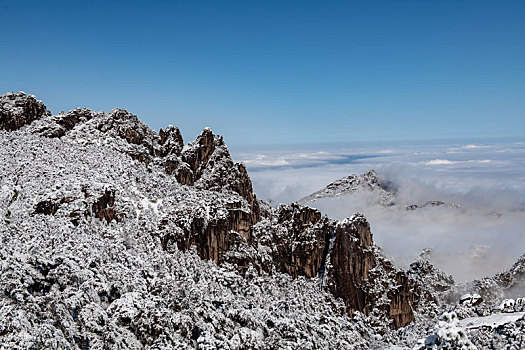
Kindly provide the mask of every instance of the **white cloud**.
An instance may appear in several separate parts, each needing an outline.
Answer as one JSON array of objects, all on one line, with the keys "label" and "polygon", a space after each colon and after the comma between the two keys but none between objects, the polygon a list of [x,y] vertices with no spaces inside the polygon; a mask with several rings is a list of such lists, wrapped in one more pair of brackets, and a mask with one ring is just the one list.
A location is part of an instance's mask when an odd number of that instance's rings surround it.
[{"label": "white cloud", "polygon": [[455,164],[458,162],[448,160],[446,159],[433,159],[435,160],[431,160],[423,163],[426,165],[450,165]]},{"label": "white cloud", "polygon": [[[460,279],[490,274],[510,266],[516,258],[525,252],[525,181],[525,143],[511,143],[477,147],[475,152],[471,151],[473,147],[452,148],[448,145],[419,145],[368,147],[345,149],[339,148],[307,151],[287,150],[243,154],[240,159],[246,163],[258,197],[262,199],[272,199],[274,204],[293,202],[326,186],[330,182],[353,173],[362,173],[373,168],[398,186],[397,200],[402,203],[423,203],[428,200],[438,200],[460,204],[463,208],[441,208],[411,212],[393,210],[380,210],[370,204],[375,202],[366,196],[338,199],[343,202],[324,203],[318,200],[314,203],[335,219],[350,216],[355,211],[362,211],[370,221],[376,242],[404,268],[425,247],[435,248],[434,260],[437,264]],[[452,149],[456,152],[447,155]]]},{"label": "white cloud", "polygon": [[431,166],[442,165],[465,165],[482,164],[486,164],[491,163],[494,161],[490,159],[470,160],[455,161],[444,159],[433,159],[433,160],[422,162],[422,164]]}]

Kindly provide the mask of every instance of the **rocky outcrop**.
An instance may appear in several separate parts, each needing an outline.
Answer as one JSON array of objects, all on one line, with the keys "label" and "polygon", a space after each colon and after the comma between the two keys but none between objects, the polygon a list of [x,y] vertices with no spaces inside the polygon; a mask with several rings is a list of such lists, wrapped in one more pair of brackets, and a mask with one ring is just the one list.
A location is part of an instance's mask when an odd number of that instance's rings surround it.
[{"label": "rocky outcrop", "polygon": [[[159,156],[164,158],[164,169],[167,174],[171,175],[178,170],[177,175],[177,179],[179,183],[186,183],[188,177],[184,176],[184,172],[179,168],[181,164],[179,157],[184,146],[183,139],[179,129],[176,127],[170,125],[165,129],[160,129],[159,134],[160,139],[159,143],[162,147]],[[188,183],[186,184],[193,185],[193,183]]]},{"label": "rocky outcrop", "polygon": [[62,137],[71,130],[84,128],[89,132],[99,132],[103,135],[124,140],[128,144],[122,147],[115,146],[117,150],[148,166],[155,164],[161,166],[168,175],[173,175],[182,184],[219,192],[224,191],[237,193],[247,201],[251,208],[250,221],[252,225],[260,220],[260,212],[259,205],[253,190],[251,181],[243,164],[234,163],[222,136],[216,135],[209,128],[205,128],[196,140],[185,146],[179,128],[170,125],[165,129],[160,129],[158,134],[146,125],[135,115],[123,109],[114,109],[109,113],[97,112],[83,108],[78,108],[69,112],[48,117],[41,125],[35,126],[34,132],[47,137]]},{"label": "rocky outcrop", "polygon": [[106,188],[101,196],[96,199],[92,206],[92,212],[94,216],[101,220],[106,220],[107,224],[114,220],[120,221],[122,215],[117,214],[115,207],[115,190],[110,188]]},{"label": "rocky outcrop", "polygon": [[369,224],[364,216],[359,214],[339,222],[334,221],[322,216],[318,210],[296,204],[281,206],[271,215],[272,220],[266,219],[254,227],[256,243],[261,247],[268,247],[271,251],[271,264],[276,271],[287,273],[295,278],[301,276],[319,278],[321,286],[343,300],[350,315],[357,311],[368,314],[378,310],[385,317],[391,319],[391,327],[396,328],[403,327],[414,320],[413,310],[416,306],[419,298],[419,291],[416,282],[408,277],[404,272],[398,270],[386,259],[381,256],[374,245]]},{"label": "rocky outcrop", "polygon": [[518,258],[518,259],[509,270],[498,274],[495,278],[500,286],[507,289],[525,290],[525,254]]},{"label": "rocky outcrop", "polygon": [[418,284],[413,280],[409,279],[405,273],[401,271],[397,271],[395,274],[395,287],[387,291],[387,297],[390,301],[388,308],[387,315],[393,321],[391,325],[395,329],[403,327],[415,321],[414,310],[421,296]]},{"label": "rocky outcrop", "polygon": [[374,267],[375,257],[373,250],[369,249],[372,244],[372,238],[368,223],[363,216],[356,216],[351,219],[346,219],[336,225],[333,247],[329,257],[331,268],[327,271],[328,275],[328,279],[327,288],[335,295],[342,298],[349,309],[349,312],[360,311],[368,314],[372,309],[371,298],[366,292],[365,286],[369,277],[369,271]]},{"label": "rocky outcrop", "polygon": [[287,206],[282,205],[276,210],[275,217],[275,227],[270,229],[273,233],[272,237],[263,240],[262,244],[266,244],[272,246],[272,251],[273,263],[277,271],[286,273],[295,278],[299,276],[304,276],[312,278],[317,276],[322,266],[326,252],[326,248],[332,229],[332,225],[329,219],[322,216],[319,210],[294,204]]},{"label": "rocky outcrop", "polygon": [[421,252],[416,260],[410,264],[408,272],[409,276],[418,281],[423,286],[429,287],[430,290],[439,294],[449,291],[455,285],[455,281],[451,275],[445,273],[437,268],[431,263],[430,259],[432,255],[432,249],[426,248]]},{"label": "rocky outcrop", "polygon": [[259,204],[253,191],[252,184],[244,165],[232,161],[230,154],[222,137],[218,135],[213,135],[211,129],[205,128],[195,141],[190,143],[183,149],[181,159],[188,166],[183,166],[184,177],[181,177],[181,180],[185,178],[188,184],[192,184],[199,188],[215,191],[229,191],[237,193],[247,201],[251,209],[251,216],[250,220],[252,224],[260,221],[260,213]]},{"label": "rocky outcrop", "polygon": [[116,108],[108,113],[94,111],[84,108],[79,108],[52,116],[41,101],[37,101],[34,96],[20,92],[15,94],[9,93],[0,97],[0,129],[15,130],[38,119],[44,119],[32,127],[32,132],[50,138],[60,138],[74,130],[81,134],[86,132],[91,134],[100,133],[100,137],[110,137],[125,140],[126,145],[114,144],[115,149],[148,166],[155,164],[161,166],[168,175],[173,175],[179,183],[207,190],[233,192],[238,194],[247,201],[250,207],[250,225],[261,220],[259,205],[246,169],[242,164],[234,163],[222,136],[215,135],[206,127],[196,140],[185,146],[179,128],[172,126],[160,130],[158,134],[152,130],[135,115],[123,109]]},{"label": "rocky outcrop", "polygon": [[[362,214],[336,223],[321,214],[318,210],[296,204],[283,205],[269,213],[269,217],[251,227],[250,211],[230,204],[226,215],[217,215],[219,208],[210,208],[207,215],[208,219],[195,215],[188,215],[193,218],[190,222],[184,221],[176,222],[170,218],[181,217],[180,213],[172,213],[161,222],[164,233],[162,240],[165,249],[170,250],[173,245],[184,252],[194,246],[199,256],[220,263],[227,262],[234,263],[242,274],[251,266],[260,271],[285,273],[295,278],[300,277],[319,278],[322,287],[343,300],[350,316],[356,311],[368,314],[378,310],[386,318],[391,319],[391,328],[401,328],[414,320],[413,310],[416,306],[419,298],[419,290],[415,281],[411,279],[403,272],[398,270],[387,260],[378,256],[378,251],[373,242],[369,224]],[[268,252],[269,256],[259,253]]]},{"label": "rocky outcrop", "polygon": [[324,286],[335,295],[343,299],[350,314],[357,311],[367,314],[379,311],[392,320],[391,327],[400,328],[415,320],[413,311],[419,298],[419,291],[416,282],[408,277],[404,272],[396,269],[391,262],[380,255],[373,243],[369,223],[363,215],[357,214],[351,218],[340,221],[336,226],[331,250],[327,258],[329,264],[324,277]]},{"label": "rocky outcrop", "polygon": [[[161,220],[160,227],[163,233],[161,238],[163,249],[172,250],[175,245],[178,250],[186,251],[194,246],[199,256],[203,259],[211,260],[219,264],[227,260],[228,253],[235,250],[242,245],[250,245],[252,241],[250,211],[242,207],[242,202],[230,202],[223,206],[210,207],[208,212],[203,213],[197,208],[199,212],[193,213],[185,217],[181,212],[173,212]],[[239,269],[243,269],[249,259],[247,257],[236,262],[240,264]],[[185,218],[179,220],[173,218]]]},{"label": "rocky outcrop", "polygon": [[488,303],[494,303],[505,298],[512,298],[521,297],[525,288],[525,253],[514,263],[512,267],[493,276],[487,277],[469,282],[460,289],[457,293],[474,293],[478,294]]},{"label": "rocky outcrop", "polygon": [[85,108],[78,108],[65,113],[62,112],[55,116],[49,118],[49,120],[44,126],[37,130],[38,133],[50,138],[61,137],[65,135],[67,131],[72,130],[78,123],[86,122],[98,114],[98,113]]},{"label": "rocky outcrop", "polygon": [[0,96],[0,130],[6,130],[10,131],[18,129],[25,125],[32,123],[33,121],[42,117],[50,115],[50,113],[42,102],[37,100],[34,95],[28,95],[23,92],[19,92],[15,93],[10,93]]},{"label": "rocky outcrop", "polygon": [[182,161],[188,164],[193,175],[192,178],[192,182],[197,181],[203,174],[209,161],[217,146],[222,146],[223,142],[222,138],[218,138],[216,144],[215,138],[210,128],[205,128],[202,133],[198,136],[196,140],[189,144],[182,154]]},{"label": "rocky outcrop", "polygon": [[62,196],[57,198],[48,199],[38,202],[36,206],[33,214],[38,214],[53,215],[57,212],[61,205],[65,203],[69,203],[75,200],[75,198]]},{"label": "rocky outcrop", "polygon": [[63,195],[42,200],[37,203],[32,214],[55,215],[62,208],[69,213],[69,218],[74,225],[78,227],[81,218],[94,217],[100,220],[105,220],[108,224],[115,219],[118,223],[126,214],[117,212],[115,198],[116,192],[113,188],[105,186],[101,188],[91,188],[87,184],[81,187],[82,196],[78,193],[72,194],[68,196]]}]

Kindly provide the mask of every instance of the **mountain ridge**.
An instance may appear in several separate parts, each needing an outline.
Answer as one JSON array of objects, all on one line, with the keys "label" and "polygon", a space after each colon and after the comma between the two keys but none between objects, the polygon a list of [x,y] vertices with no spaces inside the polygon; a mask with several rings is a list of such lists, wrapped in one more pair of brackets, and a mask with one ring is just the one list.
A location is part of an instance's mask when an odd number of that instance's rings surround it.
[{"label": "mountain ridge", "polygon": [[368,191],[376,193],[378,204],[385,207],[393,204],[395,197],[395,190],[392,184],[381,179],[374,170],[370,170],[362,175],[351,174],[335,181],[327,185],[326,187],[300,199],[298,202],[303,204],[312,203],[318,199],[342,196],[349,196],[360,191]]},{"label": "mountain ridge", "polygon": [[[338,298],[344,303],[334,308],[332,300],[323,310],[347,317],[363,314],[381,321],[382,330],[399,328],[415,320],[412,307],[418,297],[417,286],[380,254],[373,244],[369,225],[364,217],[358,215],[341,222],[328,219],[315,209],[294,205],[261,211],[245,167],[233,162],[223,139],[205,128],[195,141],[184,145],[177,127],[168,127],[157,134],[126,110],[116,109],[106,113],[81,108],[53,116],[44,109],[38,109],[38,116],[24,117],[24,112],[11,114],[13,102],[22,105],[43,104],[32,96],[19,93],[0,97],[0,114],[3,125],[17,125],[0,131],[2,138],[1,222],[0,233],[3,240],[1,286],[6,291],[2,298],[2,318],[20,327],[3,326],[0,336],[11,345],[21,341],[27,332],[36,336],[27,338],[26,345],[65,344],[82,348],[108,342],[127,348],[181,345],[193,347],[202,342],[226,344],[219,331],[237,333],[247,327],[233,315],[210,328],[211,323],[197,315],[191,330],[182,332],[179,322],[155,330],[146,307],[154,300],[163,305],[162,323],[191,311],[178,306],[171,310],[167,305],[178,299],[172,296],[159,301],[156,293],[167,294],[166,287],[176,282],[178,271],[170,264],[156,267],[147,261],[172,259],[176,261],[194,255],[217,266],[243,278],[272,280],[277,273],[284,281],[308,279],[307,285],[323,299]],[[278,343],[287,341],[282,332],[255,322],[248,329],[255,334],[272,334]],[[243,299],[238,290],[221,283],[212,289],[219,295],[231,293],[236,296],[227,305]],[[312,344],[329,344],[315,331],[306,338]],[[322,268],[327,278],[324,286],[315,282]],[[162,285],[150,286],[149,275],[162,279]],[[215,313],[226,304],[208,306]],[[284,321],[274,314],[272,324]],[[37,247],[32,237],[39,237]],[[100,335],[111,335],[111,341]],[[128,276],[121,281],[116,276]],[[232,328],[229,321],[239,325]],[[274,294],[270,298],[283,298]]]},{"label": "mountain ridge", "polygon": [[334,181],[326,186],[326,187],[300,199],[296,202],[306,205],[310,204],[315,206],[315,202],[322,199],[341,198],[364,193],[372,196],[377,205],[384,208],[398,206],[403,206],[406,210],[410,211],[428,208],[442,207],[449,208],[462,208],[460,205],[439,200],[428,200],[421,204],[409,203],[410,204],[400,203],[396,197],[398,190],[394,183],[378,175],[376,171],[372,169],[360,175],[351,174]]},{"label": "mountain ridge", "polygon": [[[397,269],[374,242],[369,223],[361,213],[339,221],[329,219],[318,210],[295,203],[274,208],[256,198],[245,166],[234,163],[223,139],[208,128],[185,146],[178,128],[170,126],[156,133],[125,109],[114,109],[108,113],[79,109],[53,116],[34,96],[19,93],[0,96],[0,256],[0,341],[5,348],[135,349],[283,349],[287,348],[382,349],[396,346],[405,349],[450,348],[498,345],[519,346],[525,321],[505,316],[507,311],[522,312],[520,301],[505,300],[501,311],[493,306],[523,286],[523,256],[512,268],[496,276],[460,286],[422,257],[407,272]],[[494,314],[500,320],[496,329],[470,329],[468,339],[463,320],[474,318],[474,324],[486,324]],[[485,301],[478,304],[478,296],[460,299],[459,292],[479,293]],[[477,300],[469,306],[460,301]]]}]

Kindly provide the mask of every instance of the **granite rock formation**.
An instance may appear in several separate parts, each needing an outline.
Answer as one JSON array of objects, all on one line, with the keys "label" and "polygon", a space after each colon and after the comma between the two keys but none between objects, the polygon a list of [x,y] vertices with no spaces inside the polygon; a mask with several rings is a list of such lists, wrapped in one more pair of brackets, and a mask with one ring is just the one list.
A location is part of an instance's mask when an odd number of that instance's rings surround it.
[{"label": "granite rock formation", "polygon": [[357,214],[350,218],[337,222],[329,219],[321,214],[318,210],[296,204],[286,206],[282,205],[275,210],[272,220],[265,220],[254,226],[255,234],[260,251],[270,252],[272,265],[275,270],[294,276],[318,277],[320,286],[343,300],[350,315],[357,311],[366,314],[377,312],[379,317],[392,320],[391,327],[400,328],[414,321],[414,309],[418,303],[420,292],[418,285],[403,272],[394,268],[391,262],[384,258],[373,242],[369,224],[363,215]]},{"label": "granite rock formation", "polygon": [[50,113],[42,102],[37,100],[34,95],[28,95],[22,92],[10,93],[0,96],[0,130],[16,130],[44,116],[50,115]]},{"label": "granite rock formation", "polygon": [[[180,265],[184,257],[198,256],[204,261],[211,260],[220,281],[209,282],[214,294],[229,289],[239,300],[248,297],[231,282],[228,273],[245,279],[253,285],[277,278],[287,282],[279,290],[290,288],[291,283],[303,283],[308,293],[317,293],[337,317],[356,317],[360,314],[384,321],[386,329],[403,327],[414,320],[413,310],[419,298],[418,284],[391,264],[374,244],[367,220],[360,214],[338,222],[321,215],[318,210],[296,204],[272,208],[257,199],[245,166],[234,163],[223,139],[207,128],[194,141],[184,145],[179,129],[171,126],[156,133],[124,109],[115,109],[108,113],[78,109],[52,116],[34,97],[19,93],[2,97],[11,100],[12,95],[20,106],[37,105],[19,113],[1,111],[4,125],[17,125],[1,129],[3,176],[0,180],[0,237],[6,244],[2,251],[2,287],[9,290],[2,300],[7,319],[22,322],[19,331],[0,325],[0,335],[16,341],[22,329],[38,331],[44,338],[58,333],[61,340],[81,348],[101,343],[100,331],[115,335],[110,341],[125,348],[150,346],[156,342],[175,346],[174,334],[193,346],[201,342],[226,342],[220,336],[221,329],[255,329],[280,341],[298,333],[284,330],[270,317],[248,322],[244,314],[228,314],[228,320],[209,328],[214,319],[195,314],[200,321],[189,329],[176,320],[188,307],[177,303],[178,298],[162,287],[171,283],[197,283],[200,272],[189,277],[166,261],[172,259]],[[8,311],[25,304],[42,309],[47,318],[36,317],[38,327],[23,323],[24,316]],[[153,316],[166,328],[156,329],[152,319],[156,302],[165,314]],[[215,304],[205,306],[218,310],[231,301],[214,300]],[[15,292],[10,290],[20,279],[31,282]],[[41,246],[34,248],[31,237],[38,237]],[[315,337],[312,344],[322,344],[322,336]],[[47,306],[50,294],[54,302]],[[200,298],[198,293],[187,298]],[[53,346],[63,346],[58,340]],[[24,311],[33,315],[33,309]]]}]

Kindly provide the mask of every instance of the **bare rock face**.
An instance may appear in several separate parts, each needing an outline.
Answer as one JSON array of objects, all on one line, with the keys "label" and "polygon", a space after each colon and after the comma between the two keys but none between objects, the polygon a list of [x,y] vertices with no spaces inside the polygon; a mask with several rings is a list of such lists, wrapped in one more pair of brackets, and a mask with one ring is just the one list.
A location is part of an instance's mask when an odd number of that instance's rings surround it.
[{"label": "bare rock face", "polygon": [[95,217],[101,220],[104,219],[109,223],[115,219],[120,222],[120,217],[117,213],[114,207],[115,205],[115,190],[111,189],[105,189],[102,195],[98,198],[96,200],[92,205],[92,211]]},{"label": "bare rock face", "polygon": [[[186,149],[182,152],[182,160],[188,164],[193,174],[193,180],[194,182],[200,178],[205,170],[207,164],[215,150],[216,146],[215,138],[210,128],[206,128],[197,138],[194,142],[190,143]],[[217,140],[217,146],[222,146],[222,138]]]},{"label": "bare rock face", "polygon": [[218,203],[208,208],[207,212],[203,212],[200,207],[192,208],[182,208],[179,212],[175,211],[163,218],[160,224],[163,234],[161,239],[164,250],[171,250],[175,245],[178,250],[186,251],[195,245],[198,255],[203,259],[211,260],[217,263],[221,263],[227,260],[227,253],[237,248],[241,245],[248,245],[252,243],[250,213],[249,209],[242,207],[242,201],[222,203]]},{"label": "bare rock face", "polygon": [[397,287],[388,291],[387,296],[390,301],[387,314],[393,321],[392,326],[395,329],[403,327],[415,321],[413,310],[419,299],[419,289],[417,283],[413,280],[409,279],[405,273],[399,270],[396,274],[395,282]]},{"label": "bare rock face", "polygon": [[396,269],[389,260],[385,259],[377,250],[373,243],[369,223],[363,215],[357,213],[351,218],[337,222],[331,241],[326,259],[329,263],[323,272],[324,276],[321,276],[324,286],[334,295],[342,298],[346,305],[350,314],[357,311],[367,314],[378,312],[392,320],[391,328],[400,328],[414,321],[413,311],[419,299],[419,290],[416,282],[408,277],[404,272]]},{"label": "bare rock face", "polygon": [[54,215],[57,211],[61,203],[61,200],[45,200],[40,202],[36,205],[34,213],[37,214]]},{"label": "bare rock face", "polygon": [[36,205],[32,214],[57,215],[59,210],[69,213],[69,217],[74,226],[78,226],[82,218],[93,217],[106,221],[108,224],[115,219],[118,222],[122,220],[124,213],[117,212],[115,199],[116,191],[108,185],[101,188],[92,188],[88,185],[81,186],[81,193],[72,193],[68,196],[62,195],[41,200]]},{"label": "bare rock face", "polygon": [[278,271],[287,273],[294,277],[302,276],[311,277],[316,277],[322,266],[327,239],[330,235],[332,229],[328,218],[322,216],[319,210],[294,204],[287,206],[280,206],[276,213],[279,229],[275,230],[273,241],[275,248],[273,254],[273,260]]},{"label": "bare rock face", "polygon": [[345,219],[336,226],[333,247],[329,258],[331,266],[328,272],[328,281],[327,286],[330,291],[335,295],[342,298],[349,309],[350,313],[357,311],[369,313],[372,307],[371,300],[364,287],[366,285],[369,275],[369,271],[375,266],[375,258],[374,251],[370,248],[372,244],[372,237],[368,223],[363,216],[356,216],[351,219]]},{"label": "bare rock face", "polygon": [[403,272],[398,270],[386,259],[381,256],[373,242],[369,224],[361,213],[337,223],[321,215],[319,210],[295,204],[277,208],[270,219],[266,219],[254,226],[256,244],[270,248],[272,257],[271,264],[276,271],[287,273],[295,278],[301,276],[319,278],[321,286],[343,300],[351,316],[356,310],[367,315],[377,311],[385,318],[391,319],[391,328],[400,328],[414,321],[413,307],[415,308],[420,295],[417,283]]},{"label": "bare rock face", "polygon": [[23,92],[19,92],[15,93],[8,93],[0,97],[0,130],[6,130],[10,131],[19,129],[23,126],[31,123],[35,120],[45,116],[50,115],[50,113],[42,102],[37,100],[34,95],[28,95]]}]

